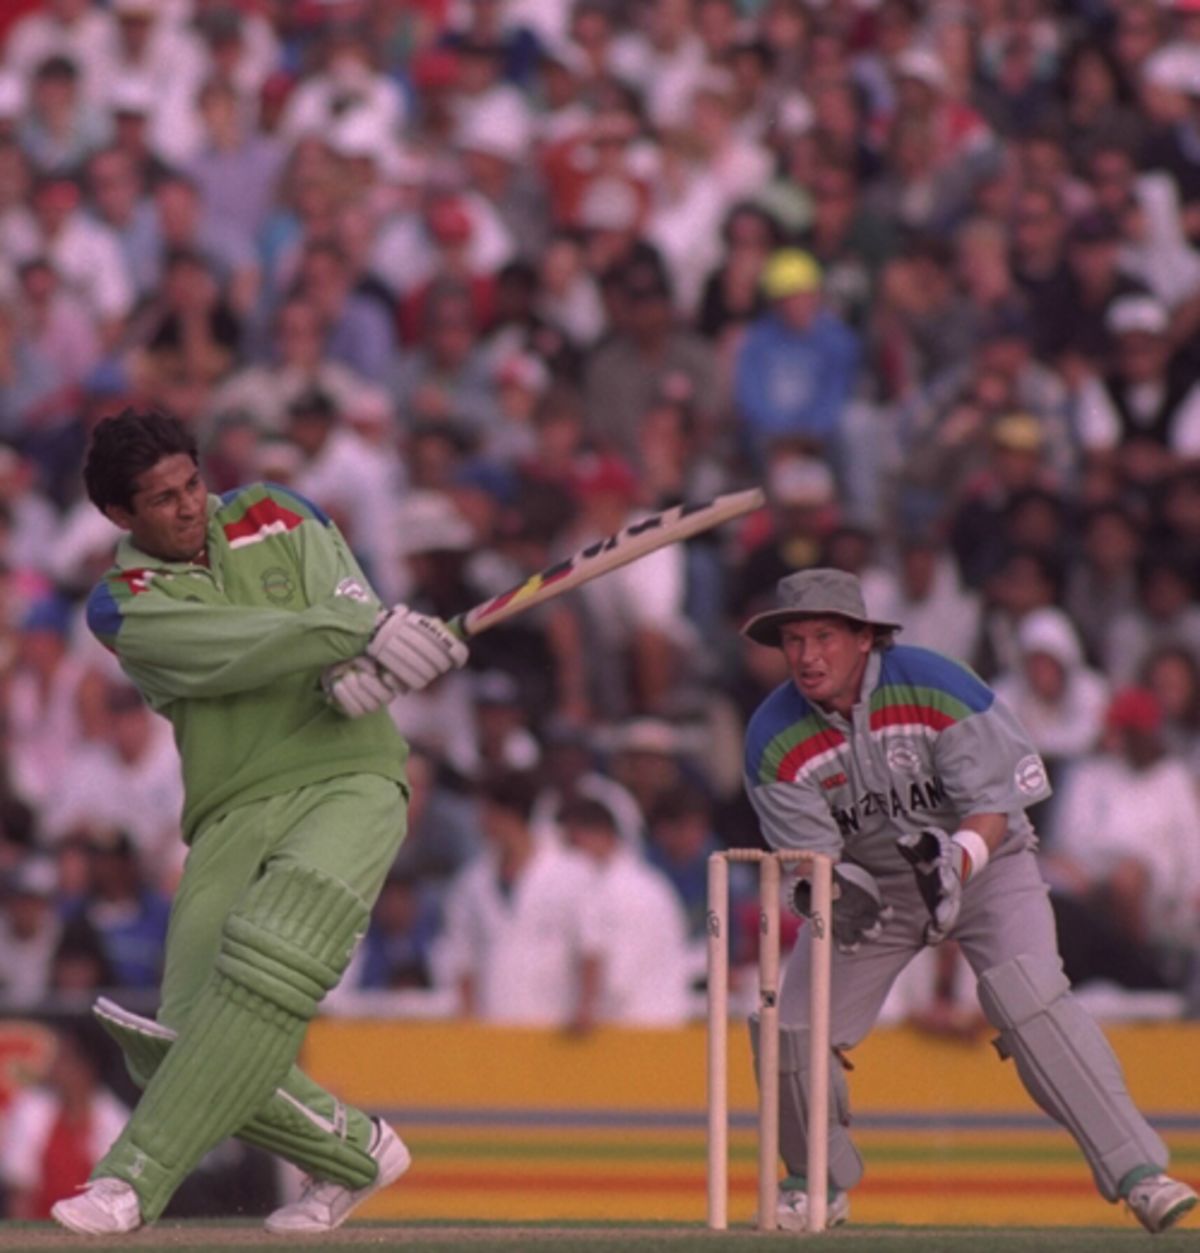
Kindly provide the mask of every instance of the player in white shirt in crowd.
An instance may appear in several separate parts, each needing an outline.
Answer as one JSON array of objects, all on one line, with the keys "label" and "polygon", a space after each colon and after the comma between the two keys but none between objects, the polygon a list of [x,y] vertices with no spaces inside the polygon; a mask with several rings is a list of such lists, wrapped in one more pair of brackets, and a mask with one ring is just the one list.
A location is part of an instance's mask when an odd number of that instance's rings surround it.
[{"label": "player in white shirt in crowd", "polygon": [[669,881],[622,839],[611,812],[600,802],[582,798],[565,805],[560,820],[568,845],[585,855],[595,868],[596,880],[585,911],[583,944],[585,952],[583,1008],[578,1027],[609,1022],[631,1027],[671,1027],[681,1025],[689,1018],[687,924],[682,904]]}]

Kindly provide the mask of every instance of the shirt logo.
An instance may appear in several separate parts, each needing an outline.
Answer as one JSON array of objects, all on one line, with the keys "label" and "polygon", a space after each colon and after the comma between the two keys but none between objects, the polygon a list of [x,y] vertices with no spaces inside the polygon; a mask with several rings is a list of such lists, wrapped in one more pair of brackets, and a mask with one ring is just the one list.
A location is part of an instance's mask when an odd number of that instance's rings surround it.
[{"label": "shirt logo", "polygon": [[820,786],[826,790],[832,790],[838,787],[845,785],[848,781],[847,775],[843,772],[839,772],[820,780]]},{"label": "shirt logo", "polygon": [[290,601],[293,597],[295,589],[290,574],[283,568],[276,565],[267,569],[262,573],[261,582],[263,593],[272,603],[281,604]]},{"label": "shirt logo", "polygon": [[1032,754],[1021,759],[1015,768],[1014,779],[1017,787],[1024,795],[1036,795],[1048,785],[1044,766],[1039,756]]},{"label": "shirt logo", "polygon": [[895,772],[914,774],[918,772],[921,763],[917,752],[907,744],[900,742],[890,744],[886,752],[886,757],[889,767]]},{"label": "shirt logo", "polygon": [[369,598],[366,590],[360,582],[352,578],[345,578],[338,583],[335,589],[335,595],[345,597],[360,603],[368,603]]}]

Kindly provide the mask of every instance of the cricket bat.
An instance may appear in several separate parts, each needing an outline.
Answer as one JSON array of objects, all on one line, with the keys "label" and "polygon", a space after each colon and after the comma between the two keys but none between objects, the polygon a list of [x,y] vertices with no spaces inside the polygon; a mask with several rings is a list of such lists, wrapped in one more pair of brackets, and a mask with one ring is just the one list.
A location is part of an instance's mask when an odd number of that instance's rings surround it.
[{"label": "cricket bat", "polygon": [[613,535],[590,544],[573,555],[537,573],[508,590],[454,617],[448,624],[462,639],[469,639],[513,617],[670,544],[680,542],[762,507],[766,499],[761,487],[722,495],[704,503],[680,505],[636,521]]}]

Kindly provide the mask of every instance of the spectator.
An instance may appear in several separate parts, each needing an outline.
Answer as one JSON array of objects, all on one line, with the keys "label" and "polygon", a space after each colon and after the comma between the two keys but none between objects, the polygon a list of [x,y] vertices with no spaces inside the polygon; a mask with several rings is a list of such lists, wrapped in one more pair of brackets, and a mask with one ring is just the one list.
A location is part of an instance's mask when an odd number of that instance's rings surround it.
[{"label": "spectator", "polygon": [[18,139],[34,167],[40,173],[68,174],[83,163],[105,138],[102,115],[88,107],[81,93],[77,65],[67,57],[56,55],[39,64],[33,73],[29,96],[29,109],[17,128]]},{"label": "spectator", "polygon": [[1114,368],[1085,382],[1077,397],[1080,440],[1086,452],[1094,456],[1121,454],[1123,472],[1134,482],[1148,488],[1170,471],[1176,458],[1195,457],[1200,450],[1200,379],[1190,361],[1172,350],[1167,310],[1154,297],[1129,295],[1112,302],[1104,323],[1116,342]]},{"label": "spectator", "polygon": [[688,379],[702,419],[714,414],[718,405],[710,351],[696,336],[682,327],[673,312],[671,286],[661,261],[652,251],[634,259],[617,271],[617,297],[622,307],[622,325],[593,353],[585,371],[584,388],[589,433],[598,445],[632,461],[638,456],[637,433],[639,422],[656,398],[661,378],[668,373]]},{"label": "spectator", "polygon": [[638,852],[622,842],[611,812],[599,802],[582,799],[566,805],[560,817],[566,843],[592,863],[597,874],[585,908],[581,1004],[572,1025],[579,1030],[606,1023],[634,1027],[679,1027],[689,1016],[686,938],[687,925],[682,906],[665,876],[644,862]]},{"label": "spectator", "polygon": [[274,352],[269,363],[246,365],[230,374],[210,397],[210,413],[244,412],[264,433],[282,433],[285,428],[288,407],[298,397],[310,390],[318,390],[329,396],[340,411],[355,408],[367,384],[346,366],[326,359],[323,348],[324,331],[319,311],[309,300],[296,295],[285,302],[274,319]]},{"label": "spectator", "polygon": [[1094,504],[1080,520],[1081,542],[1080,551],[1068,574],[1064,597],[1064,606],[1080,630],[1087,654],[1095,661],[1104,657],[1105,640],[1112,623],[1127,614],[1135,612],[1138,598],[1138,564],[1142,553],[1143,531],[1135,514],[1114,500]]},{"label": "spectator", "polygon": [[[1017,627],[1018,669],[998,675],[994,690],[1022,722],[1047,769],[1052,784],[1058,792],[1075,763],[1091,753],[1099,739],[1110,694],[1104,677],[1086,665],[1078,635],[1068,617],[1058,608],[1041,608],[1026,615]],[[1044,830],[1053,825],[1046,821],[1046,806],[1037,806],[1029,812],[1036,828]]]},{"label": "spectator", "polygon": [[124,682],[108,682],[104,685],[102,741],[87,744],[75,754],[71,770],[44,806],[44,833],[51,843],[83,830],[96,835],[114,829],[127,833],[151,882],[172,890],[184,855],[180,827],[183,799],[179,760],[169,724],[151,712],[135,689]]},{"label": "spectator", "polygon": [[86,1183],[92,1169],[116,1139],[129,1113],[102,1080],[99,1065],[101,1052],[90,1032],[77,1026],[54,1030],[51,1060],[39,1081],[18,1091],[8,1109],[0,1149],[0,1180],[5,1190],[5,1217],[11,1221],[31,1222],[49,1219],[52,1204],[73,1194]]},{"label": "spectator", "polygon": [[550,720],[542,731],[542,759],[538,776],[544,781],[535,801],[531,822],[536,829],[561,828],[563,810],[576,802],[587,801],[601,805],[607,810],[622,841],[632,849],[641,850],[644,840],[645,816],[629,791],[602,769],[592,742],[593,737],[584,726],[560,717]]},{"label": "spectator", "polygon": [[955,559],[947,544],[928,532],[912,532],[899,539],[895,572],[876,566],[865,569],[860,577],[868,607],[879,620],[904,622],[907,642],[938,651],[967,663],[978,651],[981,611],[978,593],[964,585]]},{"label": "spectator", "polygon": [[823,451],[839,461],[850,453],[839,445],[845,409],[856,384],[861,350],[857,336],[823,305],[821,268],[810,254],[794,249],[781,249],[772,254],[764,269],[762,283],[770,311],[751,324],[737,358],[735,394],[741,434],[753,464],[761,465],[770,442],[782,438],[803,441],[814,451]]},{"label": "spectator", "polygon": [[1162,738],[1162,711],[1154,695],[1139,687],[1118,690],[1107,710],[1102,753],[1077,767],[1060,802],[1051,854],[1048,863],[1060,935],[1064,940],[1064,965],[1075,983],[1103,977],[1129,987],[1181,987],[1197,951],[1200,895],[1200,807],[1193,782],[1180,760],[1166,752]]},{"label": "spectator", "polygon": [[[579,588],[583,625],[588,643],[590,696],[593,707],[614,718],[635,711],[662,715],[680,686],[694,670],[699,640],[687,615],[687,563],[682,545],[666,546]],[[639,517],[640,484],[631,469],[616,456],[599,456],[583,460],[574,479],[579,511],[565,544],[572,551],[617,532]]]},{"label": "spectator", "polygon": [[134,290],[116,237],[105,227],[89,219],[82,208],[80,186],[73,178],[57,172],[43,175],[33,188],[31,202],[32,216],[28,220],[13,223],[13,232],[7,243],[17,261],[43,256],[53,265],[65,283],[80,296],[100,332],[103,346],[109,349],[117,342],[134,302]]},{"label": "spectator", "polygon": [[203,128],[200,144],[185,168],[199,192],[205,228],[225,223],[237,230],[244,238],[256,239],[266,222],[278,189],[285,153],[279,141],[247,127],[236,87],[227,79],[212,76],[202,87],[197,101]]},{"label": "spectator", "polygon": [[440,919],[436,903],[428,887],[418,878],[393,871],[388,876],[373,910],[359,960],[357,985],[361,988],[393,990],[428,989],[432,984],[431,972],[432,956]]},{"label": "spectator", "polygon": [[1121,260],[1124,269],[1150,290],[1163,305],[1172,310],[1196,294],[1200,284],[1200,254],[1189,246],[1180,221],[1177,190],[1169,177],[1160,173],[1138,173],[1132,148],[1118,141],[1097,142],[1088,156],[1087,172],[1096,207],[1107,213],[1120,225],[1122,236]]},{"label": "spectator", "polygon": [[1194,572],[1169,551],[1158,550],[1146,553],[1138,569],[1138,600],[1132,607],[1111,620],[1104,638],[1102,660],[1107,673],[1117,684],[1130,683],[1153,649],[1167,643],[1181,645],[1200,658],[1200,607],[1195,603],[1196,589]]},{"label": "spectator", "polygon": [[1155,697],[1163,714],[1162,730],[1167,752],[1182,761],[1193,775],[1200,774],[1200,663],[1191,651],[1181,646],[1165,645],[1151,651],[1144,661],[1137,680]]},{"label": "spectator", "polygon": [[457,989],[461,1013],[490,1022],[565,1027],[574,1022],[582,1006],[583,921],[594,889],[595,874],[584,857],[533,831],[529,821],[537,785],[529,776],[508,774],[486,783],[480,792],[481,822],[486,850],[457,875],[447,895],[445,925],[434,960],[441,982]]},{"label": "spectator", "polygon": [[29,1011],[47,996],[51,986],[51,970],[63,930],[56,911],[57,878],[53,864],[45,857],[25,859],[10,873],[0,889],[0,997],[10,1011]]},{"label": "spectator", "polygon": [[85,921],[97,937],[114,986],[146,992],[157,988],[161,976],[162,958],[170,907],[168,897],[150,884],[143,869],[136,844],[125,832],[96,830],[88,842],[90,878],[87,896],[75,906],[75,916]]},{"label": "spectator", "polygon": [[6,684],[7,729],[10,743],[8,768],[17,796],[38,808],[47,803],[66,777],[68,765],[82,738],[76,699],[84,669],[68,649],[69,606],[57,597],[42,597],[28,608],[19,624],[14,662]]},{"label": "spectator", "polygon": [[[706,879],[708,857],[722,847],[715,832],[713,806],[709,798],[696,785],[680,782],[659,793],[649,816],[646,855],[648,862],[662,873],[673,886],[687,919],[687,933],[693,945],[693,968],[699,973],[699,949],[706,937],[707,899]],[[731,899],[748,900],[753,891],[752,877],[735,865],[731,869]]]}]

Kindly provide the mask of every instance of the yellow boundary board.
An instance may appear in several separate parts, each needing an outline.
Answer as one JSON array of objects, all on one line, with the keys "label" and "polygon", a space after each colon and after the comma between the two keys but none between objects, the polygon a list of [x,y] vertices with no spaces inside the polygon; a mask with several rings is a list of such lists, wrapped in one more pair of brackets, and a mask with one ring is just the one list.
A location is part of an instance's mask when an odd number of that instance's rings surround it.
[{"label": "yellow boundary board", "polygon": [[[591,1219],[702,1221],[705,1189],[705,1046],[702,1026],[672,1031],[601,1030],[582,1038],[548,1032],[452,1024],[321,1019],[313,1025],[305,1045],[304,1066],[341,1097],[392,1119],[414,1150],[414,1166],[404,1180],[369,1203],[365,1217],[498,1220]],[[852,1054],[851,1089],[857,1135],[868,1173],[853,1199],[854,1218],[862,1222],[1128,1225],[1132,1219],[1100,1198],[1070,1138],[1031,1104],[1009,1063],[1001,1063],[988,1042],[952,1043],[900,1028],[878,1030]],[[1176,1172],[1200,1187],[1200,1024],[1149,1024],[1111,1028],[1109,1035],[1125,1066],[1131,1092],[1171,1146]],[[748,1222],[754,1203],[755,1092],[746,1032],[731,1029],[730,1096],[732,1111],[731,1219]]]}]

